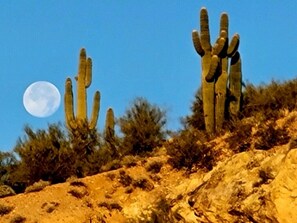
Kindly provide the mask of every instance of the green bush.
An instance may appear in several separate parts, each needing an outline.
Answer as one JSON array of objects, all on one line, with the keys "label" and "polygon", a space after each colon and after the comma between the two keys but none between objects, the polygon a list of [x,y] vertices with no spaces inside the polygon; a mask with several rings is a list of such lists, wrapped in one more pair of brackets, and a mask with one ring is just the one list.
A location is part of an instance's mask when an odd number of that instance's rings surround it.
[{"label": "green bush", "polygon": [[204,169],[211,170],[214,164],[214,156],[213,152],[205,143],[205,138],[204,134],[200,131],[192,128],[185,130],[181,131],[180,134],[174,137],[168,141],[165,145],[167,150],[167,154],[171,156],[169,157],[168,163],[175,168],[180,169],[185,168],[190,171],[193,167]]},{"label": "green bush", "polygon": [[195,95],[195,99],[192,103],[191,110],[191,115],[189,115],[182,119],[182,122],[185,128],[191,128],[191,127],[195,128],[199,130],[205,130],[205,124],[203,110],[203,104],[201,92],[201,88],[200,90],[199,88]]},{"label": "green bush", "polygon": [[125,154],[130,154],[135,155],[153,151],[152,150],[156,147],[160,146],[165,138],[166,134],[164,128],[166,122],[165,113],[159,107],[152,105],[145,99],[141,98],[137,98],[133,103],[132,107],[126,111],[123,117],[119,118],[119,124],[123,137],[122,148]]},{"label": "green bush", "polygon": [[255,138],[255,149],[266,150],[273,148],[274,146],[286,144],[289,142],[290,138],[287,131],[283,129],[275,128],[275,124],[272,122],[270,122],[266,124],[261,124],[260,127],[254,135],[253,138]]},{"label": "green bush", "polygon": [[288,111],[292,111],[296,108],[297,86],[297,79],[293,79],[293,80],[282,82],[273,81],[269,84],[264,84],[257,86],[251,84],[247,84],[243,93],[243,98],[242,117],[250,117],[252,116],[257,117],[262,117],[262,119],[267,120],[275,119],[279,118],[279,113],[281,109],[288,109]]},{"label": "green bush", "polygon": [[55,182],[64,182],[69,177],[75,173],[73,168],[75,159],[79,159],[71,149],[65,133],[61,128],[61,126],[56,124],[50,124],[47,131],[39,129],[35,132],[28,126],[25,126],[25,135],[23,139],[20,138],[14,150],[20,158],[19,174],[22,175],[22,180],[30,185],[40,180]]}]

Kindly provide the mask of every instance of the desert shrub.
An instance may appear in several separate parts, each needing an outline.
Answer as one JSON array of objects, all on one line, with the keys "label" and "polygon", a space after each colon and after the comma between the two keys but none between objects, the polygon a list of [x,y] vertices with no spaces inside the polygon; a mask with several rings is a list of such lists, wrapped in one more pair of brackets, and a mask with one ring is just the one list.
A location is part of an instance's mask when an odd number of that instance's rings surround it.
[{"label": "desert shrub", "polygon": [[3,183],[9,178],[9,174],[12,173],[17,166],[18,164],[18,162],[15,156],[12,152],[4,152],[0,151],[0,184]]},{"label": "desert shrub", "polygon": [[137,156],[129,155],[125,156],[124,156],[121,161],[121,164],[124,166],[128,167],[128,168],[132,167],[137,166],[137,162],[141,160],[141,157]]},{"label": "desert shrub", "polygon": [[72,186],[83,187],[87,187],[87,186],[84,182],[77,180],[73,180],[75,181],[71,181],[70,184]]},{"label": "desert shrub", "polygon": [[123,170],[120,171],[119,180],[118,178],[119,183],[120,183],[125,187],[127,187],[131,185],[133,181],[133,178],[129,175]]},{"label": "desert shrub", "polygon": [[122,206],[119,204],[115,202],[109,201],[111,202],[102,202],[98,203],[98,207],[104,207],[108,209],[109,211],[116,210],[120,211],[122,210]]},{"label": "desert shrub", "polygon": [[192,103],[191,110],[191,114],[182,119],[182,122],[185,128],[191,128],[191,127],[195,128],[199,130],[205,130],[205,124],[203,110],[203,104],[201,92],[201,89],[199,88],[195,95],[195,98],[193,102]]},{"label": "desert shrub", "polygon": [[2,216],[10,213],[14,208],[14,207],[1,204],[0,205],[0,216]]},{"label": "desert shrub", "polygon": [[273,148],[274,146],[281,145],[285,144],[289,142],[290,138],[287,131],[284,129],[275,128],[274,123],[275,122],[268,122],[270,123],[265,123],[261,124],[255,134],[254,134],[253,138],[255,138],[255,146],[254,144],[255,149],[263,150],[267,150]]},{"label": "desert shrub", "polygon": [[137,178],[139,179],[134,179],[132,183],[133,186],[141,189],[146,191],[150,191],[154,189],[154,184],[147,179],[148,178],[142,177]]},{"label": "desert shrub", "polygon": [[25,189],[25,193],[35,192],[43,190],[45,187],[50,185],[50,182],[41,180],[38,180],[40,181],[34,183],[33,185],[29,186]]},{"label": "desert shrub", "polygon": [[10,221],[10,223],[22,223],[26,221],[26,218],[20,215],[15,215],[15,217],[14,215]]},{"label": "desert shrub", "polygon": [[88,196],[88,192],[87,189],[83,187],[84,188],[79,187],[81,188],[71,188],[68,192],[68,193],[77,198],[80,199],[86,196],[87,194]]},{"label": "desert shrub", "polygon": [[175,168],[179,169],[184,168],[190,171],[192,167],[205,168],[208,170],[211,170],[214,164],[214,156],[213,152],[204,142],[204,134],[197,130],[192,128],[185,130],[181,131],[178,135],[169,140],[165,145],[167,152],[170,157],[168,163]]},{"label": "desert shrub", "polygon": [[69,176],[73,175],[74,170],[72,169],[75,159],[79,159],[71,149],[65,133],[59,124],[52,124],[48,126],[48,130],[39,129],[34,132],[29,126],[25,126],[25,135],[23,139],[20,138],[14,150],[21,159],[20,167],[23,178],[29,185],[40,180],[55,182],[64,182]]},{"label": "desert shrub", "polygon": [[133,154],[131,155],[141,154],[152,151],[156,147],[160,146],[165,138],[165,133],[166,133],[164,128],[166,123],[165,112],[158,107],[151,104],[145,99],[141,98],[136,98],[132,105],[119,120],[120,129],[123,134],[123,141],[121,146],[125,154]]},{"label": "desert shrub", "polygon": [[0,152],[0,185],[4,184],[9,186],[17,193],[23,192],[26,186],[22,181],[21,183],[22,175],[19,171],[19,166],[20,162],[16,158],[15,154],[12,152]]},{"label": "desert shrub", "polygon": [[43,210],[44,208],[47,213],[51,213],[55,210],[57,209],[57,208],[60,204],[57,202],[50,202],[48,203],[46,202],[42,204],[41,208],[42,208]]},{"label": "desert shrub", "polygon": [[6,185],[1,185],[0,188],[0,198],[14,195],[16,194],[15,192],[10,186]]},{"label": "desert shrub", "polygon": [[78,128],[74,129],[68,130],[68,136],[71,149],[75,154],[74,165],[75,172],[78,177],[83,177],[87,175],[92,175],[98,173],[100,169],[100,167],[110,159],[106,149],[101,149],[102,146],[101,137],[96,128],[92,129],[89,128],[89,124],[86,120],[85,122],[79,122]]},{"label": "desert shrub", "polygon": [[113,160],[112,160],[108,162],[100,168],[100,172],[105,172],[118,169],[122,167],[121,161],[117,159]]},{"label": "desert shrub", "polygon": [[232,130],[231,135],[225,140],[228,142],[229,146],[230,149],[236,153],[243,152],[251,148],[252,142],[252,129],[255,123],[253,123],[249,121],[238,121],[232,126]]},{"label": "desert shrub", "polygon": [[281,109],[288,109],[290,112],[296,108],[297,86],[297,79],[293,79],[293,80],[282,82],[273,81],[269,84],[262,84],[258,86],[255,86],[251,84],[247,84],[243,96],[243,101],[242,116],[244,117],[257,116],[262,116],[265,120],[270,119],[274,119],[278,118]]},{"label": "desert shrub", "polygon": [[163,162],[159,161],[154,161],[149,163],[148,163],[145,168],[146,168],[147,171],[155,174],[160,172],[161,169],[163,165]]}]

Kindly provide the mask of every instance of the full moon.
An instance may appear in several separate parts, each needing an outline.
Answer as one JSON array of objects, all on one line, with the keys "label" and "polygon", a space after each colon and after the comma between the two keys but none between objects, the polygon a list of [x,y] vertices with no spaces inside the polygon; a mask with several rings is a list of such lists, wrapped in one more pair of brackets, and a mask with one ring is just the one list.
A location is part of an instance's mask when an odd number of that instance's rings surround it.
[{"label": "full moon", "polygon": [[60,93],[56,86],[49,82],[45,81],[37,81],[28,86],[23,96],[23,104],[27,112],[36,117],[38,117],[42,118],[47,117],[55,113],[59,107],[60,105],[61,98]]}]

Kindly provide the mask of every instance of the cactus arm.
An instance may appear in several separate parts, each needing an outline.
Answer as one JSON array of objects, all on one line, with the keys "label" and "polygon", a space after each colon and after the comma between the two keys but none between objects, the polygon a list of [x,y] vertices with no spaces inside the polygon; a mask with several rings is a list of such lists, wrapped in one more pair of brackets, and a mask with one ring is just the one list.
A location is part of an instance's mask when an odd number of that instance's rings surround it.
[{"label": "cactus arm", "polygon": [[89,121],[89,129],[95,129],[96,127],[99,114],[100,106],[100,92],[98,91],[97,90],[94,96],[93,103],[93,105],[91,117]]},{"label": "cactus arm", "polygon": [[87,113],[87,106],[86,99],[87,97],[85,85],[86,71],[86,52],[84,48],[80,50],[79,65],[77,79],[77,119],[82,121],[86,121]]},{"label": "cactus arm", "polygon": [[200,12],[200,28],[201,32],[200,36],[201,44],[204,50],[207,51],[211,51],[210,36],[209,28],[208,13],[206,9],[206,8],[203,7]]},{"label": "cactus arm", "polygon": [[207,76],[205,78],[206,81],[209,82],[214,82],[216,78],[218,66],[219,66],[219,57],[217,55],[213,55],[211,59],[211,62],[209,70]]},{"label": "cactus arm", "polygon": [[90,58],[88,58],[86,64],[86,69],[85,84],[85,88],[87,88],[91,85],[92,79],[92,59]]},{"label": "cactus arm", "polygon": [[73,98],[72,83],[70,78],[67,78],[66,81],[65,86],[64,103],[65,115],[66,119],[66,123],[69,128],[74,129],[78,126],[75,125],[75,120],[73,106]]},{"label": "cactus arm", "polygon": [[105,136],[105,137],[107,140],[107,141],[113,138],[114,138],[115,131],[114,129],[115,125],[115,121],[113,109],[112,108],[108,108],[106,115],[105,128],[105,132],[104,130]]},{"label": "cactus arm", "polygon": [[228,35],[228,29],[229,23],[228,14],[225,12],[224,11],[221,15],[220,20],[220,33],[223,31],[227,32],[226,34]]},{"label": "cactus arm", "polygon": [[242,84],[242,79],[241,64],[241,60],[239,52],[236,52],[234,56],[231,58],[231,62],[229,80],[229,88],[233,99],[230,103],[230,111],[231,115],[236,116],[237,116],[240,110],[241,104]]},{"label": "cactus arm", "polygon": [[239,38],[240,38],[238,34],[235,34],[232,38],[232,39],[228,47],[227,54],[228,57],[232,57],[236,52],[238,50],[239,44]]},{"label": "cactus arm", "polygon": [[203,57],[204,53],[204,51],[201,45],[200,37],[198,31],[194,30],[192,32],[192,38],[194,47],[197,53],[202,57]]},{"label": "cactus arm", "polygon": [[213,47],[212,51],[212,55],[221,55],[225,47],[227,39],[224,37],[219,37]]}]

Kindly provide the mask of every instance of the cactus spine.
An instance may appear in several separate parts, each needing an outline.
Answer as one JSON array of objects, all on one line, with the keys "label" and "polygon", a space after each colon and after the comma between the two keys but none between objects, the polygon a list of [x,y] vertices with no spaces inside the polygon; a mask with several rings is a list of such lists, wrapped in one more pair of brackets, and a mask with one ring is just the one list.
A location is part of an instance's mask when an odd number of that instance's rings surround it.
[{"label": "cactus spine", "polygon": [[[228,70],[229,59],[236,55],[239,44],[239,35],[235,34],[229,44],[228,31],[229,22],[227,13],[222,13],[220,20],[220,31],[219,36],[214,46],[211,47],[210,40],[207,9],[202,8],[200,12],[200,37],[198,31],[194,30],[192,33],[193,44],[197,52],[201,57],[202,69],[202,95],[205,124],[207,132],[212,133],[222,128],[225,117],[227,96]],[[238,65],[237,68],[233,67],[231,72],[238,72]],[[230,85],[238,85],[238,84],[233,77],[233,81]]]},{"label": "cactus spine", "polygon": [[72,130],[76,130],[79,126],[77,125],[83,125],[84,123],[88,123],[88,129],[95,129],[97,124],[98,117],[100,104],[100,92],[96,91],[93,102],[92,114],[90,119],[88,121],[87,114],[87,89],[90,85],[92,80],[92,62],[91,58],[87,58],[86,51],[83,47],[80,52],[78,73],[75,78],[77,83],[77,113],[75,118],[74,112],[73,99],[72,82],[70,78],[66,78],[65,89],[64,102],[65,106],[66,124]]}]

